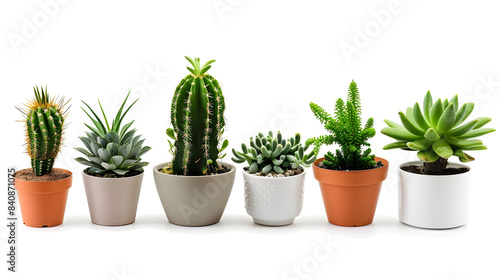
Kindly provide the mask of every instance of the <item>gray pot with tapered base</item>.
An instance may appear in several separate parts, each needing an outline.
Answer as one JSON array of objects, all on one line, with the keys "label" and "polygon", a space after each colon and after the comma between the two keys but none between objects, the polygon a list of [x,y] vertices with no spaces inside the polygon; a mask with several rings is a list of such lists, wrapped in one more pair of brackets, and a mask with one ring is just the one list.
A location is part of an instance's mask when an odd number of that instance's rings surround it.
[{"label": "gray pot with tapered base", "polygon": [[120,178],[107,178],[92,176],[82,172],[89,209],[92,222],[99,225],[108,226],[118,226],[130,224],[135,221],[138,203],[144,172],[135,176]]},{"label": "gray pot with tapered base", "polygon": [[170,163],[162,163],[153,168],[154,177],[156,186],[163,208],[170,223],[182,226],[204,226],[214,224],[220,221],[231,193],[235,177],[235,166],[225,163],[220,163],[229,169],[228,172],[221,174],[201,176],[186,176],[161,173],[160,170]]}]

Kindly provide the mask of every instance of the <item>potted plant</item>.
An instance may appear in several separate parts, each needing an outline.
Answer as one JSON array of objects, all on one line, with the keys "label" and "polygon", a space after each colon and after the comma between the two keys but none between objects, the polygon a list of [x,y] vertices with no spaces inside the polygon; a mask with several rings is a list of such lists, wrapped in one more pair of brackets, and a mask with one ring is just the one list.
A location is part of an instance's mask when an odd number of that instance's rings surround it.
[{"label": "potted plant", "polygon": [[349,86],[347,102],[345,102],[340,98],[336,101],[335,112],[333,117],[318,105],[311,103],[310,107],[316,117],[330,134],[308,139],[305,145],[314,145],[316,154],[322,145],[330,145],[336,142],[340,147],[335,153],[327,152],[324,157],[316,160],[313,164],[314,177],[319,181],[329,223],[341,226],[351,227],[368,225],[372,223],[374,216],[382,183],[386,179],[389,165],[388,161],[371,154],[370,147],[363,150],[363,146],[370,146],[367,140],[375,135],[374,123],[373,118],[369,118],[366,124],[362,127],[360,98],[356,83],[352,81]]},{"label": "potted plant", "polygon": [[83,102],[91,114],[82,108],[95,126],[84,124],[91,130],[85,133],[87,137],[79,137],[86,148],[75,148],[87,158],[79,157],[74,160],[89,167],[82,171],[86,194],[92,222],[96,224],[108,226],[116,226],[130,224],[135,221],[138,202],[144,172],[143,168],[149,163],[142,161],[141,156],[152,148],[143,145],[145,140],[139,135],[135,137],[136,129],[130,129],[134,121],[123,124],[124,117],[138,100],[134,101],[124,112],[123,110],[129,96],[130,91],[117,113],[110,126],[100,102],[99,103],[104,122],[87,103]]},{"label": "potted plant", "polygon": [[474,103],[465,103],[460,108],[457,95],[450,99],[433,101],[431,93],[428,91],[424,99],[422,110],[418,102],[412,107],[407,108],[406,113],[399,112],[402,125],[385,119],[388,127],[382,129],[382,133],[398,141],[386,145],[384,149],[400,148],[404,150],[416,151],[420,161],[405,162],[399,166],[399,218],[403,223],[422,228],[441,229],[457,227],[466,224],[468,217],[468,201],[470,189],[470,168],[465,165],[447,161],[453,156],[458,157],[461,162],[469,162],[475,159],[465,151],[486,149],[481,140],[475,138],[496,131],[491,128],[482,128],[492,119],[485,117],[478,118],[463,124],[472,112],[474,107]]},{"label": "potted plant", "polygon": [[300,213],[302,209],[305,172],[304,167],[309,167],[316,159],[314,152],[305,155],[307,148],[300,145],[300,134],[296,133],[294,138],[284,139],[279,131],[274,139],[273,134],[271,130],[267,136],[260,133],[254,138],[250,137],[250,148],[243,143],[241,146],[242,152],[232,149],[234,156],[232,160],[237,163],[247,162],[249,166],[244,168],[243,173],[245,189],[245,205],[247,213],[252,217],[255,223],[268,226],[282,226],[292,224],[294,220]]},{"label": "potted plant", "polygon": [[70,101],[65,101],[64,97],[56,98],[50,98],[47,89],[34,87],[35,97],[27,102],[24,108],[16,107],[25,117],[26,143],[27,152],[31,159],[32,168],[20,170],[15,173],[15,185],[18,195],[24,224],[31,227],[50,227],[59,225],[63,223],[68,191],[72,183],[72,172],[63,169],[53,168],[54,162],[60,150],[68,109],[66,104]]},{"label": "potted plant", "polygon": [[219,83],[216,79],[207,73],[211,66],[212,60],[201,66],[199,58],[193,59],[186,57],[193,67],[186,67],[191,73],[184,78],[176,88],[171,107],[171,121],[173,128],[167,129],[167,135],[174,140],[174,144],[169,140],[170,150],[173,155],[173,161],[159,164],[153,168],[155,182],[160,199],[168,220],[173,224],[185,226],[203,226],[216,223],[220,220],[230,195],[234,181],[235,173],[235,166],[218,161],[224,157],[222,151],[229,145],[227,140],[222,141],[225,123],[224,116],[225,103]]}]

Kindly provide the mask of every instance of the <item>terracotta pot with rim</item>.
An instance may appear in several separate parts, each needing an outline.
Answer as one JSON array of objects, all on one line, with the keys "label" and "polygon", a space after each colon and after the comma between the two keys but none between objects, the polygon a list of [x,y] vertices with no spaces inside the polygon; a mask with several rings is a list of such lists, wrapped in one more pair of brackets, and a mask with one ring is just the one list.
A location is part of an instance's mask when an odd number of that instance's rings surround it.
[{"label": "terracotta pot with rim", "polygon": [[343,171],[324,169],[317,165],[325,159],[323,158],[317,159],[313,165],[313,172],[315,177],[319,182],[322,194],[328,221],[335,225],[349,227],[365,226],[371,224],[373,220],[377,205],[382,182],[386,179],[389,165],[388,161],[382,158],[375,157],[376,162],[381,161],[384,166],[378,168],[363,170]]},{"label": "terracotta pot with rim", "polygon": [[15,187],[19,200],[23,221],[26,226],[35,227],[50,227],[57,226],[63,223],[68,192],[72,184],[72,172],[64,169],[52,168],[55,170],[60,170],[69,173],[69,177],[60,180],[39,182],[33,181],[29,181],[15,178]]}]

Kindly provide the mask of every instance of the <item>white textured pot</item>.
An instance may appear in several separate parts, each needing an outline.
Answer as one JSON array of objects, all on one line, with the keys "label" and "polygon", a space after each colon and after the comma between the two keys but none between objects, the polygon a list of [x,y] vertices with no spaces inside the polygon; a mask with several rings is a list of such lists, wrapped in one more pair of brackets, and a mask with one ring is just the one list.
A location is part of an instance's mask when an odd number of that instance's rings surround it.
[{"label": "white textured pot", "polygon": [[252,217],[255,223],[268,226],[282,226],[292,224],[297,216],[301,213],[303,204],[303,190],[305,174],[304,168],[300,167],[303,172],[301,174],[288,177],[282,177],[278,178],[257,176],[250,174],[243,170],[245,193],[245,205],[247,213]]},{"label": "white textured pot", "polygon": [[399,219],[404,223],[412,226],[431,229],[444,229],[458,227],[466,224],[468,220],[469,204],[470,180],[470,168],[466,165],[455,163],[448,163],[448,166],[457,168],[464,167],[469,169],[467,172],[454,175],[425,175],[412,173],[402,170],[401,167],[410,165],[423,166],[422,161],[404,162],[399,169]]}]

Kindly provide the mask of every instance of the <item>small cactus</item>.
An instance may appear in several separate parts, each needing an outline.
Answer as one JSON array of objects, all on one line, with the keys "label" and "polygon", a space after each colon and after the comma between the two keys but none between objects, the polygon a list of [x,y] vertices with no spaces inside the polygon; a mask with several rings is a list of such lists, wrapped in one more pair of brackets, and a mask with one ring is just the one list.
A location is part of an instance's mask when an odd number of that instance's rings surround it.
[{"label": "small cactus", "polygon": [[308,168],[316,159],[314,151],[308,154],[305,153],[309,146],[303,147],[300,143],[300,134],[296,132],[295,136],[288,139],[284,139],[279,131],[274,139],[273,134],[270,130],[266,137],[261,132],[254,138],[250,137],[250,148],[243,143],[241,146],[243,152],[238,152],[233,148],[233,152],[234,156],[232,160],[237,163],[249,162],[248,172],[252,174],[257,172],[261,172],[267,174],[273,171],[279,174],[284,173],[284,170],[288,168],[297,169],[301,165]]},{"label": "small cactus", "polygon": [[67,111],[66,106],[69,101],[66,103],[64,97],[58,98],[50,98],[46,86],[45,90],[42,88],[34,87],[34,91],[35,97],[27,102],[25,108],[15,107],[26,117],[26,122],[27,152],[31,158],[32,169],[36,176],[41,176],[51,172],[56,158],[60,150],[64,128],[64,122],[67,115]]},{"label": "small cactus", "polygon": [[225,103],[221,88],[218,81],[206,72],[210,69],[211,65],[215,60],[211,60],[201,66],[199,57],[194,59],[186,57],[193,67],[186,67],[192,73],[185,77],[176,88],[171,106],[171,121],[173,128],[167,129],[167,135],[175,140],[174,145],[169,141],[173,155],[172,170],[174,174],[191,176],[206,175],[218,169],[217,161],[220,157],[220,152],[228,145],[227,140],[219,147],[225,123],[224,116]]}]

